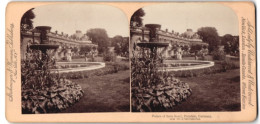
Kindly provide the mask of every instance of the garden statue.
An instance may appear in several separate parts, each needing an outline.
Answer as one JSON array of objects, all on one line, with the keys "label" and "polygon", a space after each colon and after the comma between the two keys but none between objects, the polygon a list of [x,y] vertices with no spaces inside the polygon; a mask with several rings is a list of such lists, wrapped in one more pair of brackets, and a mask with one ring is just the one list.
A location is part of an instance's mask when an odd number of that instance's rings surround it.
[{"label": "garden statue", "polygon": [[70,62],[72,61],[72,56],[71,49],[69,48],[67,48],[66,57],[67,61]]},{"label": "garden statue", "polygon": [[183,54],[181,47],[178,47],[176,52],[176,56],[177,60],[182,60],[182,52]]}]

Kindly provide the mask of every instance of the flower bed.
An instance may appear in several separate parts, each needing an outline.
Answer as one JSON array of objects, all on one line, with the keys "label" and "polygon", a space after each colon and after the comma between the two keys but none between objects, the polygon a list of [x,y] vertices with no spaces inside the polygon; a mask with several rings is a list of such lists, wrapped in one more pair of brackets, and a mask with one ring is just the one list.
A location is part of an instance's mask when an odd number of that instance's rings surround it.
[{"label": "flower bed", "polygon": [[52,87],[36,91],[31,89],[23,89],[22,92],[22,113],[27,114],[50,113],[57,112],[58,112],[72,105],[80,99],[83,95],[83,91],[81,87],[81,86],[70,81],[65,79],[63,79],[59,85],[53,86]]},{"label": "flower bed", "polygon": [[161,84],[150,88],[146,87],[138,88],[140,87],[132,87],[132,110],[135,112],[147,112],[162,111],[166,109],[172,108],[183,101],[187,99],[191,94],[191,89],[190,89],[188,84],[181,81],[177,79],[172,79],[174,80],[170,80],[165,84]]}]

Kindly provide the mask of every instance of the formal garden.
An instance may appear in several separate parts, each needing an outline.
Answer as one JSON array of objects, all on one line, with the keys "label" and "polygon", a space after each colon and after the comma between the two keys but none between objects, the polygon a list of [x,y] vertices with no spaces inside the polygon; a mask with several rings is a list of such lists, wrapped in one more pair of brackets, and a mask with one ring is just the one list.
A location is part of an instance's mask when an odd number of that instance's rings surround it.
[{"label": "formal garden", "polygon": [[[34,12],[41,10],[33,8],[24,13],[21,19],[21,37],[20,41],[21,63],[21,108],[23,114],[61,113],[99,112],[121,112],[130,111],[130,86],[130,67],[128,53],[129,41],[129,37],[124,37],[119,34],[108,35],[111,33],[107,29],[98,27],[94,28],[88,28],[88,23],[84,22],[84,29],[67,28],[69,32],[65,33],[63,29],[59,34],[54,21],[51,25],[43,26],[39,25],[35,26],[36,23],[42,21],[34,18],[45,16]],[[92,16],[86,15],[90,18],[94,18]],[[55,13],[60,13],[58,9]],[[68,11],[74,14],[74,11]],[[101,21],[99,25],[104,24]],[[66,24],[65,27],[70,26]]]},{"label": "formal garden", "polygon": [[34,44],[28,45],[25,55],[25,58],[21,60],[21,65],[22,111],[23,114],[54,113],[58,113],[63,112],[67,113],[90,112],[99,112],[130,111],[130,105],[129,95],[130,89],[130,72],[129,59],[125,56],[117,55],[114,51],[102,46],[105,51],[98,54],[93,54],[96,48],[97,47],[81,47],[80,51],[88,52],[90,56],[85,56],[87,54],[74,52],[74,54],[66,54],[65,59],[57,59],[56,55],[61,45],[50,43],[49,37],[47,35],[50,31],[51,27],[47,26],[37,26],[36,28],[40,35],[40,42]]},{"label": "formal garden", "polygon": [[[129,84],[130,80],[129,73],[129,62],[124,60],[112,61],[105,61],[107,56],[103,58],[104,60],[99,60],[104,62],[106,66],[98,69],[87,70],[85,71],[68,72],[60,73],[57,69],[57,64],[58,62],[47,54],[42,54],[42,52],[38,50],[29,50],[32,51],[26,55],[28,55],[26,60],[22,60],[22,113],[45,113],[68,112],[92,112],[121,111],[129,111],[129,91],[125,90],[129,88]],[[66,69],[73,70],[80,68],[85,68],[89,66],[85,65],[79,66],[72,65],[66,64],[68,65],[62,65],[61,67]],[[85,61],[84,58],[73,60],[75,62],[80,62]],[[94,57],[97,59],[103,59],[100,57]],[[115,57],[116,56],[110,56],[110,58]],[[104,103],[108,102],[109,105]]]}]

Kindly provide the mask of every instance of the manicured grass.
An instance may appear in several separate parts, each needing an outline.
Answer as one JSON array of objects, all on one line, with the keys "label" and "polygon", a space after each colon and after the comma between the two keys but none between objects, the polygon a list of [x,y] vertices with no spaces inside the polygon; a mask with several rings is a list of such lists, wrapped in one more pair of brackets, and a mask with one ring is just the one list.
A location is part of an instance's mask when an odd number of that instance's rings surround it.
[{"label": "manicured grass", "polygon": [[184,78],[180,78],[180,80],[188,83],[192,90],[192,95],[185,101],[178,105],[174,108],[166,111],[174,111],[179,112],[183,111],[188,112],[194,112],[215,111],[239,111],[241,110],[240,105],[241,107],[240,100],[240,74],[239,69],[234,69],[236,70],[229,70],[226,72],[209,75],[206,75],[198,77]]},{"label": "manicured grass", "polygon": [[129,69],[124,71],[120,71],[117,73],[109,74],[101,76],[95,76],[83,79],[71,80],[74,82],[78,84],[83,88],[84,94],[80,101],[62,112],[65,113],[71,113],[92,112],[129,112],[130,110],[130,73]]}]

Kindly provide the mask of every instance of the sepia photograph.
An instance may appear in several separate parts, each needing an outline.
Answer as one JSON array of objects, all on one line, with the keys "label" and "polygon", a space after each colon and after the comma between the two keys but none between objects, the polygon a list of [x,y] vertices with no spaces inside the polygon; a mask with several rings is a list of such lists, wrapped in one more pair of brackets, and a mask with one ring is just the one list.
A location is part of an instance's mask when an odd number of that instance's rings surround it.
[{"label": "sepia photograph", "polygon": [[127,17],[120,9],[108,5],[96,4],[82,4],[68,3],[66,4],[54,4],[38,6],[29,10],[22,15],[20,26],[20,45],[21,67],[21,107],[22,114],[64,113],[108,112],[130,112],[130,74],[129,51],[129,29]]},{"label": "sepia photograph", "polygon": [[130,29],[131,88],[131,100],[132,112],[205,112],[228,111],[241,111],[240,84],[240,61],[239,38],[239,31],[238,18],[235,12],[230,8],[220,4],[214,3],[173,3],[161,4],[146,6],[134,12],[131,18]]},{"label": "sepia photograph", "polygon": [[4,83],[5,98],[4,102],[5,120],[11,123],[120,123],[212,123],[226,123],[257,122],[258,115],[257,111],[258,105],[257,85],[256,20],[256,4],[251,1],[217,1],[213,2],[201,1],[192,2],[162,1],[154,2],[142,1],[105,1],[101,2],[89,1],[56,1],[50,2],[14,1],[6,4],[5,11],[4,42],[5,72]]}]

